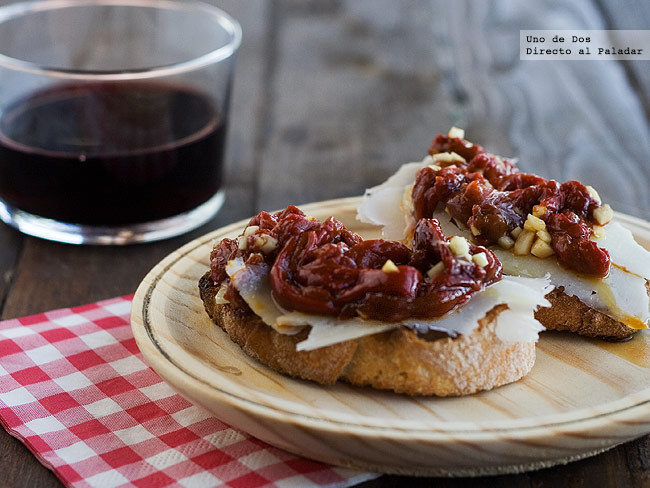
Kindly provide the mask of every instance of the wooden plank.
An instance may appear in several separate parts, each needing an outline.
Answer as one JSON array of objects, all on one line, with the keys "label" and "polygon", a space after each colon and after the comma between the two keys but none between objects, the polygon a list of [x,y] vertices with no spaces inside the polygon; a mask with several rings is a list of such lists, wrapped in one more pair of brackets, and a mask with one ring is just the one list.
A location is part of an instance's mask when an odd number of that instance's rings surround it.
[{"label": "wooden plank", "polygon": [[[604,29],[598,10],[590,0],[558,4],[549,0],[519,5],[513,10],[508,2],[457,2],[451,9],[441,0],[435,0],[436,10],[433,27],[439,48],[434,51],[457,104],[456,110],[469,138],[502,155],[519,157],[521,169],[559,180],[578,179],[597,188],[603,198],[618,210],[645,218],[650,217],[650,196],[647,190],[650,172],[647,162],[647,149],[650,145],[650,129],[638,99],[620,64],[616,62],[574,61],[520,61],[518,35],[521,28],[549,29],[560,28]],[[571,19],[569,24],[558,25],[558,19]]]},{"label": "wooden plank", "polygon": [[[238,53],[231,109],[226,160],[226,187],[230,189],[233,185],[252,190],[256,187],[257,175],[255,170],[262,148],[259,143],[263,129],[263,121],[270,95],[267,81],[268,77],[269,39],[272,34],[270,22],[271,12],[271,3],[261,0],[242,2],[235,0],[210,0],[209,2],[223,9],[239,20],[243,31],[242,43]],[[233,218],[238,220],[240,214],[251,215],[254,211],[254,198],[249,196],[248,201],[244,198],[237,200],[238,215]]]},{"label": "wooden plank", "polygon": [[0,224],[0,311],[5,302],[8,294],[13,284],[15,273],[15,268],[18,262],[20,254],[24,241],[24,237],[17,231],[5,225]]},{"label": "wooden plank", "polygon": [[4,429],[0,429],[0,452],[2,452],[0,459],[0,465],[3,475],[0,484],[3,488],[43,488],[64,487],[58,479],[53,472],[44,467],[28,449],[20,442],[16,439],[10,436]]},{"label": "wooden plank", "polygon": [[473,488],[528,488],[532,486],[527,475],[509,475],[478,478],[455,478],[451,479],[441,478],[418,478],[392,475],[388,476],[384,476],[358,485],[358,488],[399,488],[407,486],[410,488],[428,488],[433,486],[436,488],[447,488],[466,487],[470,486]]},{"label": "wooden plank", "polygon": [[573,486],[578,483],[582,486],[605,486],[609,487],[628,486],[633,486],[628,471],[625,466],[624,451],[620,446],[606,453],[562,466],[550,469],[541,470],[530,474],[532,486]]},{"label": "wooden plank", "polygon": [[[326,2],[294,0],[243,2],[213,0],[242,21],[245,37],[239,56],[229,139],[227,175],[228,201],[216,219],[190,235],[163,243],[111,249],[69,247],[28,239],[2,315],[12,317],[131,292],[151,265],[183,242],[219,226],[250,215],[259,209],[355,194],[387,177],[401,162],[421,158],[434,132],[446,131],[451,123],[468,127],[468,136],[496,152],[520,156],[522,167],[564,179],[579,177],[595,185],[618,209],[648,218],[647,167],[648,128],[633,85],[617,63],[559,63],[556,67],[538,62],[520,63],[513,50],[518,48],[514,33],[521,27],[553,28],[548,12],[580,21],[585,28],[603,28],[600,12],[587,0],[551,7],[548,1],[513,9],[504,2],[426,2],[354,1]],[[435,480],[442,486],[558,486],[625,483],[640,486],[648,483],[648,437],[589,460],[532,474],[473,480]],[[55,486],[59,483],[19,443],[0,432],[0,466],[11,486]],[[0,271],[11,269],[19,254],[21,237],[6,228],[0,231]],[[364,486],[429,486],[433,480],[384,476]],[[635,0],[635,14],[641,23],[648,18],[643,2]],[[640,171],[642,177],[632,181],[625,174]],[[625,28],[625,21],[615,20],[613,25]],[[649,86],[642,73],[640,85]],[[0,293],[9,287],[0,283]]]},{"label": "wooden plank", "polygon": [[262,1],[242,3],[232,1],[219,3],[236,18],[239,18],[246,33],[238,61],[228,140],[226,176],[226,203],[218,215],[207,224],[187,235],[158,243],[109,248],[97,246],[67,246],[31,238],[26,240],[20,264],[15,273],[13,285],[1,314],[4,318],[20,316],[60,307],[66,307],[113,296],[132,293],[148,270],[164,256],[182,244],[210,230],[254,214],[253,195],[256,177],[253,168],[257,150],[252,142],[258,129],[257,119],[263,108],[264,77],[260,67],[263,63],[267,32],[267,3]]},{"label": "wooden plank", "polygon": [[[622,4],[613,0],[595,0],[595,4],[601,11],[604,24],[607,29],[638,30],[648,29],[648,19],[650,19],[650,3],[643,0],[630,0]],[[631,85],[637,94],[645,112],[646,120],[650,121],[650,72],[647,61],[623,61],[621,63]]]},{"label": "wooden plank", "polygon": [[[182,244],[211,230],[254,213],[254,193],[256,178],[254,163],[260,150],[254,143],[259,129],[258,118],[263,111],[265,78],[262,68],[266,50],[268,31],[267,21],[269,4],[263,0],[240,2],[234,0],[210,1],[218,4],[241,22],[244,33],[243,42],[238,56],[228,138],[226,175],[226,202],[220,213],[210,222],[190,234],[163,242],[115,248],[67,246],[25,237],[25,248],[21,255],[22,236],[8,227],[0,226],[0,295],[3,305],[2,318],[16,317],[61,307],[76,305],[114,296],[132,293],[146,272],[164,256]],[[21,488],[33,488],[62,486],[56,477],[36,460],[22,444],[0,429],[0,468],[5,474],[4,481],[0,481],[0,485]],[[21,260],[15,272],[13,266],[19,254]]]},{"label": "wooden plank", "polygon": [[650,435],[619,447],[619,449],[624,453],[626,464],[623,469],[629,472],[630,486],[650,486]]},{"label": "wooden plank", "polygon": [[433,14],[430,5],[413,1],[398,3],[387,1],[345,1],[333,3],[279,1],[277,17],[276,67],[271,80],[273,95],[270,108],[271,121],[260,169],[259,207],[269,209],[324,199],[361,194],[367,186],[379,183],[405,161],[423,158],[435,131],[447,131],[450,122],[440,81],[441,74],[433,62],[429,33]]},{"label": "wooden plank", "polygon": [[[560,28],[647,28],[647,3],[637,2],[622,9],[620,5],[602,0],[618,21],[609,26],[603,21],[598,8],[591,1],[579,1],[561,5],[544,1],[529,5],[518,5],[516,10],[509,9],[505,2],[457,2],[454,9],[446,9],[442,1],[436,2],[440,15],[435,18],[434,27],[440,48],[436,54],[456,105],[459,123],[466,126],[468,136],[495,152],[520,157],[520,168],[560,180],[579,179],[598,188],[602,197],[618,209],[647,219],[650,215],[650,199],[647,192],[649,173],[646,156],[649,139],[648,119],[639,102],[639,88],[617,62],[520,62],[518,58],[518,29],[523,28],[547,29],[558,28],[557,19],[572,19],[572,24]],[[643,486],[648,483],[648,436],[590,459],[529,474],[533,486]],[[644,62],[633,63],[644,73],[638,76],[646,90],[650,87]],[[636,23],[627,22],[635,15]],[[539,14],[552,11],[552,16]]]},{"label": "wooden plank", "polygon": [[20,263],[16,270],[12,288],[9,292],[2,313],[2,318],[12,318],[63,307],[78,305],[110,297],[133,293],[145,274],[162,258],[186,242],[216,228],[250,215],[246,206],[249,202],[250,187],[229,187],[225,204],[221,213],[209,223],[191,233],[158,243],[134,245],[122,247],[76,246],[53,243],[29,237],[26,240]]}]

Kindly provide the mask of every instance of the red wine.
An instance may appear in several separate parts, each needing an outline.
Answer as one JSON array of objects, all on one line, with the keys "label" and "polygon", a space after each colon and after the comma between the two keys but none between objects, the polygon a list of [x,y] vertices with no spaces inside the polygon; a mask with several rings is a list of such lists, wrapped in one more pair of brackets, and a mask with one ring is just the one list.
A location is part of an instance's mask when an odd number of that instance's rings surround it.
[{"label": "red wine", "polygon": [[0,123],[0,199],[10,206],[33,214],[66,222],[91,225],[120,225],[157,220],[189,211],[212,197],[220,189],[226,124],[207,95],[178,86],[149,83],[129,84],[99,83],[79,85],[66,85],[38,92],[15,102],[4,111]]}]

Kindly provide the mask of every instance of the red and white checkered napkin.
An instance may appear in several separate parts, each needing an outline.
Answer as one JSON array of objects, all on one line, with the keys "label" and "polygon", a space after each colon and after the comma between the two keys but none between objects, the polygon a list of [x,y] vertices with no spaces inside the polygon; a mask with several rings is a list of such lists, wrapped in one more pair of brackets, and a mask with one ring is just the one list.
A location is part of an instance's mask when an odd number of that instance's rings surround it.
[{"label": "red and white checkered napkin", "polygon": [[132,336],[129,323],[130,297],[122,297],[85,306],[55,311],[0,323],[0,420],[9,433],[17,437],[68,486],[107,488],[121,486],[161,487],[166,486],[199,487],[320,486],[339,487],[350,486],[376,476],[321,464],[291,455],[229,427],[175,393],[158,375],[145,364]]}]

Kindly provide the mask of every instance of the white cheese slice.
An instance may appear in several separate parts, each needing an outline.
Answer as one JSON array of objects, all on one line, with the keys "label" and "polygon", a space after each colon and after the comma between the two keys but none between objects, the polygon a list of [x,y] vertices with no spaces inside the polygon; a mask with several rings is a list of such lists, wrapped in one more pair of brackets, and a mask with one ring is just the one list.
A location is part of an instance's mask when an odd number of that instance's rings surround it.
[{"label": "white cheese slice", "polygon": [[248,268],[240,257],[227,263],[226,271],[235,287],[254,313],[275,330],[283,334],[294,334],[305,326],[312,326],[308,338],[297,344],[297,351],[306,351],[316,349],[349,340],[390,330],[403,325],[421,332],[433,330],[444,332],[454,337],[460,334],[470,334],[478,325],[478,321],[486,315],[489,310],[502,303],[508,304],[511,310],[501,313],[497,321],[497,337],[504,341],[535,341],[543,328],[533,317],[534,310],[539,306],[549,306],[544,296],[549,290],[548,280],[544,278],[536,279],[513,277],[506,278],[473,297],[468,303],[444,317],[434,320],[406,320],[400,323],[390,323],[374,320],[364,320],[360,318],[340,320],[335,317],[283,311],[273,299],[267,268],[258,267],[254,269]]},{"label": "white cheese slice", "polygon": [[249,306],[253,312],[267,324],[274,328],[278,332],[284,334],[294,334],[300,331],[301,327],[297,327],[289,325],[282,325],[277,323],[277,318],[284,313],[276,304],[272,296],[268,267],[264,266],[259,266],[254,268],[246,266],[242,258],[237,258],[228,262],[226,266],[226,272],[242,298]]},{"label": "white cheese slice", "polygon": [[494,247],[493,250],[503,265],[504,274],[532,277],[550,276],[551,284],[557,287],[562,286],[566,295],[575,296],[590,307],[606,313],[619,320],[625,320],[629,317],[633,317],[645,323],[650,319],[650,301],[645,286],[645,279],[614,266],[611,267],[609,275],[602,279],[586,277],[574,273],[558,264],[557,260],[552,258],[540,259],[531,255],[525,256],[516,256],[509,250]]},{"label": "white cheese slice", "polygon": [[[546,278],[535,279],[516,277],[505,277],[482,292],[477,294],[467,303],[455,311],[437,320],[428,321],[414,320],[406,320],[404,324],[422,332],[429,330],[436,330],[448,333],[453,336],[460,334],[470,334],[478,324],[479,320],[498,304],[507,304],[509,308],[508,314],[502,311],[497,320],[497,335],[502,341],[519,340],[526,342],[537,340],[538,332],[545,328],[534,319],[533,314],[538,306],[551,306],[544,296],[552,289]],[[518,336],[520,339],[511,339]]]},{"label": "white cheese slice", "polygon": [[406,187],[399,187],[397,188],[381,188],[373,192],[371,199],[364,200],[358,210],[357,218],[363,222],[382,226],[382,238],[390,240],[399,240],[403,239],[408,218],[400,208],[400,204]]},{"label": "white cheese slice", "polygon": [[279,317],[277,322],[285,325],[302,326],[308,325],[312,326],[308,338],[296,345],[296,351],[307,351],[354,339],[368,335],[379,333],[399,327],[399,324],[368,320],[357,318],[345,320],[340,320],[335,317],[313,315],[294,311]]},{"label": "white cheese slice", "polygon": [[[433,320],[407,319],[398,324],[387,323],[379,321],[362,320],[358,318],[342,321],[332,317],[315,316],[296,312],[291,313],[291,324],[306,323],[313,327],[308,339],[297,345],[297,350],[311,350],[344,341],[393,329],[402,325],[423,333],[433,330],[446,333],[453,337],[471,334],[483,317],[498,304],[505,303],[513,309],[501,313],[497,320],[497,337],[504,342],[517,341],[526,342],[537,341],[538,333],[545,328],[533,318],[533,314],[537,306],[550,306],[544,295],[549,291],[548,282],[544,279],[506,278],[471,298],[469,302],[455,311],[439,319]],[[286,315],[277,319],[284,322]]]},{"label": "white cheese slice", "polygon": [[[650,319],[650,301],[645,286],[645,280],[650,280],[650,253],[635,241],[631,232],[620,224],[613,221],[605,226],[605,236],[596,241],[598,246],[609,251],[613,266],[609,275],[602,279],[591,278],[574,273],[560,266],[553,257],[542,259],[532,256],[515,256],[511,250],[504,250],[496,246],[491,247],[503,265],[504,274],[531,277],[542,277],[550,274],[551,285],[564,287],[566,295],[575,296],[589,306],[606,313],[619,320],[625,320],[632,317],[646,324]],[[383,226],[391,236],[403,235],[409,228],[409,216],[397,215],[396,209],[403,213],[403,201],[414,182],[417,171],[427,165],[425,160],[420,163],[407,163],[384,183],[367,191],[358,210],[358,219]],[[440,221],[442,230],[448,237],[454,235],[470,237],[470,232],[463,224],[456,226],[444,210],[440,209],[432,216]],[[413,175],[411,181],[404,182],[409,175]],[[406,236],[406,242],[410,241],[410,236]]]},{"label": "white cheese slice", "polygon": [[364,198],[357,211],[357,219],[362,222],[382,226],[382,237],[391,240],[400,240],[404,238],[404,233],[409,217],[401,208],[405,190],[413,185],[418,171],[427,165],[426,161],[431,158],[426,158],[421,162],[413,162],[402,165],[395,174],[388,178],[384,183],[366,190]]},{"label": "white cheese slice", "polygon": [[648,280],[650,280],[650,253],[635,241],[632,232],[619,223],[614,220],[605,226],[605,236],[595,241],[599,247],[605,249],[609,252],[612,262],[617,266]]},{"label": "white cheese slice", "polygon": [[601,298],[606,308],[615,318],[621,318],[624,322],[628,316],[640,320],[643,324],[647,324],[650,319],[650,297],[648,297],[646,286],[646,280],[634,274],[626,272],[612,265],[609,275],[605,279],[601,280],[596,289],[596,295]]}]

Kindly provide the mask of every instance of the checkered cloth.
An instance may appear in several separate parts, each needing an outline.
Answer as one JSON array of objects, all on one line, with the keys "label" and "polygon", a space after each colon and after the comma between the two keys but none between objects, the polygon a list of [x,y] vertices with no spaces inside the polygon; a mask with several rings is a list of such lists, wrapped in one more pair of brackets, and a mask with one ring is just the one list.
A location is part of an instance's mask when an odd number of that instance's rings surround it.
[{"label": "checkered cloth", "polygon": [[167,486],[198,487],[322,486],[335,487],[350,486],[376,476],[321,464],[298,457],[268,445],[224,424],[199,407],[194,406],[177,394],[144,363],[130,330],[129,319],[131,297],[122,297],[89,305],[0,322],[0,421],[10,434],[20,439],[67,486],[108,488],[122,486],[160,487]]}]

